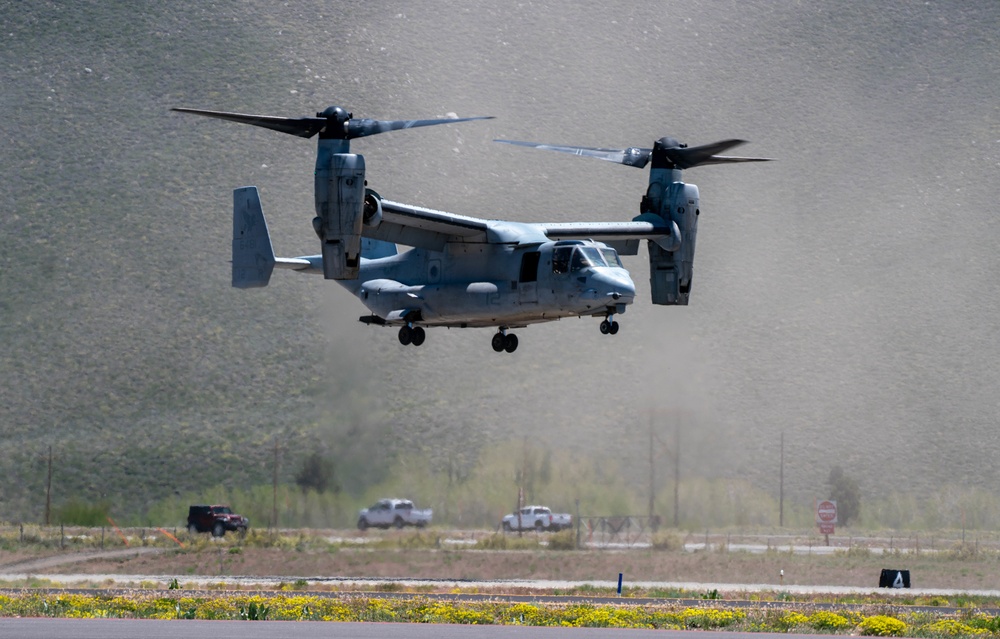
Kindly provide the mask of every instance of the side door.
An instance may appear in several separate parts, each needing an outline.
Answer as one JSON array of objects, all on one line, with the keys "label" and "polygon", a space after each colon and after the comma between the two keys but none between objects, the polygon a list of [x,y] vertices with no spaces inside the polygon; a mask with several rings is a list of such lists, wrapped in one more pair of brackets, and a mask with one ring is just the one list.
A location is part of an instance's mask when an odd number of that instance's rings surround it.
[{"label": "side door", "polygon": [[538,250],[525,252],[522,256],[518,283],[519,303],[538,303],[538,276],[539,264],[541,255]]},{"label": "side door", "polygon": [[373,512],[372,523],[379,525],[387,525],[391,520],[391,504],[387,501],[379,501],[372,510]]},{"label": "side door", "polygon": [[540,523],[544,527],[548,527],[550,523],[550,511],[545,508],[536,508],[534,514],[533,522],[536,527]]}]

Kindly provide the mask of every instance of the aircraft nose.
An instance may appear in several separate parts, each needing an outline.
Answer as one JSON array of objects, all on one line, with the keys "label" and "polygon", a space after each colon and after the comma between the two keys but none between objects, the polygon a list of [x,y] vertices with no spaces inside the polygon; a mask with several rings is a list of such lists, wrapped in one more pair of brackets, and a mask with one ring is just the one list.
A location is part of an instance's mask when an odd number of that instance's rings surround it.
[{"label": "aircraft nose", "polygon": [[602,270],[593,274],[592,279],[592,283],[599,293],[599,297],[606,297],[614,301],[621,303],[630,304],[634,300],[635,294],[635,286],[629,275],[623,271]]}]

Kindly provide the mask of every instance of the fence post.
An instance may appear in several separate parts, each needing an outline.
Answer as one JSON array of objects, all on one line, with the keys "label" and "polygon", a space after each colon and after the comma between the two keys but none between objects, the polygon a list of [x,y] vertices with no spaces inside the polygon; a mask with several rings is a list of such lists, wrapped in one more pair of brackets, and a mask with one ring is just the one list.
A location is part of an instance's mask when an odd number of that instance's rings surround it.
[{"label": "fence post", "polygon": [[579,511],[579,500],[578,497],[575,501],[576,515],[576,536],[575,549],[580,550],[581,534],[581,525]]}]

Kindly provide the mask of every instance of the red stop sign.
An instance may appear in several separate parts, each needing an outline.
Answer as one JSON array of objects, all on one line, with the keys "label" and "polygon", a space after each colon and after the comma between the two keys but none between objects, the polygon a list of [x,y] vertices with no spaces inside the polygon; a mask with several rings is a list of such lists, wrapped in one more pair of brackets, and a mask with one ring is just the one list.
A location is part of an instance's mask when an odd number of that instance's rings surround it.
[{"label": "red stop sign", "polygon": [[835,502],[828,500],[823,500],[818,502],[817,507],[817,523],[836,523],[837,519],[837,508]]}]

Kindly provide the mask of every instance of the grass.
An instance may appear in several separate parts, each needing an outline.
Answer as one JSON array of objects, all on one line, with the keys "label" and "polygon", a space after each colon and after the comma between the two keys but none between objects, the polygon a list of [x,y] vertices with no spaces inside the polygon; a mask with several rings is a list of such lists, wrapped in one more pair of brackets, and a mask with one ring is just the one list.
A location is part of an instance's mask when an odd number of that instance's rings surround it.
[{"label": "grass", "polygon": [[[273,534],[252,529],[245,537],[230,535],[220,539],[178,531],[178,543],[163,535],[123,530],[133,547],[159,547],[162,552],[100,558],[91,554],[100,551],[98,530],[66,529],[73,536],[62,547],[48,538],[19,543],[9,538],[15,531],[0,529],[0,540],[5,540],[0,559],[9,572],[22,572],[18,562],[43,559],[73,561],[31,570],[34,579],[46,579],[46,575],[67,573],[135,575],[165,575],[161,587],[166,588],[171,578],[225,579],[233,575],[264,576],[291,583],[317,574],[336,575],[347,578],[519,580],[546,579],[578,584],[614,583],[622,572],[627,596],[662,596],[669,586],[635,587],[638,582],[772,584],[771,594],[744,593],[747,598],[767,597],[789,601],[810,601],[812,596],[790,591],[796,587],[829,584],[874,590],[883,567],[910,569],[914,587],[953,590],[1000,590],[1000,550],[984,549],[973,555],[951,552],[909,552],[886,556],[841,550],[831,554],[796,554],[774,550],[757,554],[733,550],[689,551],[642,548],[610,552],[606,550],[556,550],[551,542],[555,535],[506,535],[478,533],[476,544],[448,544],[451,533],[432,529],[422,530],[352,533],[344,531],[302,531]],[[940,596],[911,601],[924,605],[985,605],[982,599]],[[895,591],[876,597],[861,593],[857,600],[909,602],[910,591]],[[125,549],[124,543],[116,536],[106,535],[105,551]],[[730,599],[735,593],[721,591],[720,596]],[[88,552],[87,562],[73,560]],[[690,593],[700,598],[705,592]]]},{"label": "grass", "polygon": [[971,611],[954,614],[879,610],[875,605],[869,610],[850,608],[815,611],[807,607],[774,609],[765,605],[749,604],[721,608],[710,605],[693,607],[669,603],[636,605],[625,603],[610,605],[579,603],[512,603],[497,601],[461,602],[436,600],[432,595],[412,598],[372,597],[357,594],[333,597],[310,594],[250,594],[238,593],[200,594],[180,593],[170,596],[160,593],[133,591],[114,595],[59,594],[25,592],[0,594],[0,616],[96,618],[266,620],[353,622],[439,623],[471,625],[506,625],[719,630],[739,632],[792,632],[802,634],[935,637],[998,636],[1000,617]]}]

